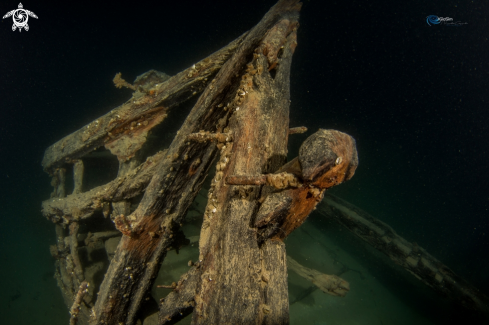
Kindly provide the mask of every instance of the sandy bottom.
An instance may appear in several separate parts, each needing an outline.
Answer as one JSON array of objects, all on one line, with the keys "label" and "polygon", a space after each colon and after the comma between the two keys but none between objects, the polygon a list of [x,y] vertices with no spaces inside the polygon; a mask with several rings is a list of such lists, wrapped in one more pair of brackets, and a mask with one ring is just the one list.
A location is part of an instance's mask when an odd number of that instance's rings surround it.
[{"label": "sandy bottom", "polygon": [[[407,324],[451,324],[450,315],[451,305],[409,274],[337,224],[330,222],[318,214],[313,214],[304,225],[295,231],[286,241],[288,254],[304,266],[318,270],[324,273],[338,275],[350,283],[350,292],[343,298],[328,295],[322,292],[311,283],[289,270],[289,284],[290,318],[291,324],[339,324],[343,325],[356,324]],[[37,234],[18,233],[13,232],[2,238],[2,244],[11,243],[20,237],[37,239],[33,242],[23,241],[17,244],[15,250],[4,249],[0,250],[2,265],[0,272],[2,279],[2,293],[0,297],[0,324],[43,324],[47,325],[68,324],[69,315],[53,276],[54,262],[49,255],[49,244],[54,243],[54,229],[51,238],[41,237]],[[198,257],[198,243],[181,248],[178,255],[175,251],[169,251],[155,284],[170,284],[177,281],[188,269],[188,260],[196,261]],[[198,236],[200,229],[200,219],[196,210],[189,212],[189,218],[195,220],[184,225],[184,231],[187,237]],[[152,293],[155,299],[164,298],[170,290],[152,287]],[[180,322],[180,324],[190,324],[190,316]],[[152,324],[149,320],[144,325]]]},{"label": "sandy bottom", "polygon": [[[286,240],[287,253],[303,265],[325,273],[339,275],[350,283],[350,291],[344,298],[328,295],[319,290],[309,281],[289,270],[290,324],[329,324],[333,325],[366,324],[392,324],[407,325],[450,324],[444,316],[440,316],[444,309],[449,307],[447,302],[435,294],[426,286],[402,269],[396,266],[386,257],[363,244],[361,240],[334,223],[328,222],[320,214],[315,214]],[[170,284],[177,281],[189,268],[187,264],[189,260],[195,261],[198,257],[198,244],[183,248],[177,255],[174,250],[168,253],[155,284]],[[199,235],[199,223],[184,225],[184,231],[187,237]],[[153,287],[152,294],[157,299],[165,297],[170,291]],[[190,324],[190,315],[178,324]]]},{"label": "sandy bottom", "polygon": [[[406,275],[404,271],[388,265],[389,261],[363,246],[361,242],[348,232],[331,223],[314,222],[310,220],[290,236],[286,242],[288,254],[305,266],[316,269],[324,273],[338,275],[350,283],[350,290],[345,297],[337,297],[326,294],[315,288],[313,284],[297,275],[293,271],[289,271],[289,292],[291,324],[329,324],[340,324],[345,325],[352,324],[435,324],[429,315],[409,302],[419,296],[430,295],[422,298],[428,300],[435,298],[430,291],[417,284],[415,280],[406,282]],[[314,215],[310,218],[324,218],[319,215]]]}]

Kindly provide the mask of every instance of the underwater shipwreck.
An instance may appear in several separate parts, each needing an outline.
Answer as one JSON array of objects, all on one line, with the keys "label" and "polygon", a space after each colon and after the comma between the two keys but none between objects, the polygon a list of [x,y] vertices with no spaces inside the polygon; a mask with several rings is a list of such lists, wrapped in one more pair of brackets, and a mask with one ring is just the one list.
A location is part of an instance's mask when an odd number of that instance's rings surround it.
[{"label": "underwater shipwreck", "polygon": [[[447,296],[469,309],[488,313],[488,298],[422,248],[400,237],[391,227],[345,201],[327,193],[328,189],[352,178],[359,163],[355,140],[340,130],[317,130],[303,142],[296,158],[287,161],[288,136],[308,131],[304,126],[289,126],[290,86],[290,69],[297,40],[300,1],[280,0],[255,27],[220,50],[174,76],[151,70],[129,83],[118,73],[114,79],[115,86],[132,89],[132,97],[126,102],[47,148],[42,163],[44,169],[52,178],[53,191],[50,198],[42,203],[42,214],[55,225],[57,244],[50,247],[55,263],[57,282],[71,315],[71,324],[147,324],[145,318],[152,317],[154,324],[173,324],[191,314],[192,324],[289,324],[288,272],[292,271],[309,281],[323,292],[341,299],[350,291],[349,283],[336,274],[328,275],[302,265],[287,255],[283,240],[303,223],[313,210],[345,227],[440,294]],[[154,283],[167,254],[191,244],[199,246],[198,258],[188,261],[188,270],[174,283]],[[187,238],[181,228],[189,221],[189,210],[199,219],[200,235]],[[181,127],[172,135],[160,127],[187,108]],[[101,174],[103,164],[111,164],[118,169],[104,184],[99,182],[110,173]],[[170,291],[164,298],[156,299],[150,294],[153,285]]]}]

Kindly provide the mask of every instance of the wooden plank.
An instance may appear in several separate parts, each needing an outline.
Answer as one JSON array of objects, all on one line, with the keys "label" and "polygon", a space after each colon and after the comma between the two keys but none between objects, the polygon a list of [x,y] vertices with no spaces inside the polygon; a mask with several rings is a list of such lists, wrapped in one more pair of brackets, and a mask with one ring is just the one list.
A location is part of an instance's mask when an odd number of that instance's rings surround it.
[{"label": "wooden plank", "polygon": [[285,246],[280,242],[267,242],[260,246],[255,228],[250,226],[256,210],[263,186],[229,186],[224,182],[228,175],[256,175],[273,172],[283,165],[286,159],[289,122],[289,83],[292,55],[296,46],[296,33],[300,3],[296,1],[279,1],[250,32],[243,44],[253,39],[253,55],[248,64],[230,108],[235,112],[229,122],[229,130],[233,135],[233,140],[222,147],[216,175],[212,183],[200,238],[200,273],[193,316],[193,324],[219,324],[226,323],[249,324],[288,324],[288,297]]},{"label": "wooden plank", "polygon": [[[245,36],[244,34],[227,46],[167,80],[162,83],[153,84],[152,89],[136,90],[128,101],[75,132],[65,137],[46,149],[42,163],[44,170],[51,174],[58,168],[79,158],[99,147],[106,146],[121,158],[125,160],[130,158],[137,152],[129,149],[130,145],[136,143],[140,147],[145,140],[148,131],[163,120],[170,109],[198,94],[209,84],[215,75],[234,52]],[[118,145],[127,150],[118,149]]]},{"label": "wooden plank", "polygon": [[[116,219],[116,225],[124,234],[104,279],[94,308],[92,321],[98,324],[133,324],[141,302],[147,295],[160,264],[171,244],[174,232],[178,227],[188,207],[198,192],[209,167],[215,155],[217,147],[215,143],[203,143],[187,140],[188,136],[201,130],[217,133],[223,132],[228,123],[229,117],[236,112],[236,105],[244,95],[240,92],[241,76],[255,49],[267,32],[279,20],[280,15],[275,12],[259,24],[260,28],[248,33],[233,55],[224,65],[199,98],[168,150],[167,156],[154,175],[137,209],[129,216]],[[298,1],[281,1],[282,10],[287,8],[284,3],[297,5]],[[281,133],[287,133],[287,125],[281,129]],[[286,87],[288,92],[288,78]]]},{"label": "wooden plank", "polygon": [[166,151],[162,151],[146,159],[146,161],[126,175],[118,178],[104,185],[96,187],[89,191],[83,193],[73,194],[64,198],[56,197],[46,200],[42,202],[42,212],[44,216],[54,222],[66,225],[77,220],[89,218],[95,211],[99,211],[105,208],[110,208],[110,203],[130,199],[142,193],[146,188],[154,174],[166,156]]},{"label": "wooden plank", "polygon": [[191,313],[195,305],[195,301],[194,299],[197,286],[198,278],[200,274],[198,270],[198,264],[197,264],[181,277],[173,291],[164,298],[160,305],[158,323],[168,325],[175,324],[183,318]]},{"label": "wooden plank", "polygon": [[[209,201],[205,212],[200,241],[200,282],[195,300],[196,305],[193,317],[194,323],[218,323],[223,322],[279,324],[288,322],[287,277],[285,251],[282,240],[302,223],[321,200],[326,189],[344,182],[352,177],[358,165],[357,153],[354,139],[348,135],[334,130],[319,130],[304,141],[299,152],[299,156],[283,166],[274,174],[261,174],[269,158],[260,148],[273,147],[276,131],[275,127],[265,126],[273,120],[277,125],[281,120],[269,118],[270,113],[279,110],[259,109],[268,106],[254,100],[249,107],[245,99],[241,104],[246,110],[231,117],[230,128],[235,140],[222,148],[216,176],[209,192]],[[301,269],[301,273],[319,284],[329,294],[345,295],[349,285],[339,277],[320,275],[318,271]],[[259,97],[259,88],[252,91],[250,98]],[[243,306],[237,310],[228,306]],[[264,128],[275,130],[268,133]],[[257,156],[251,151],[259,151]],[[279,104],[274,107],[285,107]]]},{"label": "wooden plank", "polygon": [[300,276],[310,281],[319,288],[322,292],[335,296],[345,297],[349,290],[350,290],[348,282],[338,276],[334,275],[330,275],[322,273],[317,270],[308,268],[301,265],[296,261],[289,256],[288,255],[287,260],[288,268],[296,273]]},{"label": "wooden plank", "polygon": [[318,212],[335,220],[375,248],[385,254],[393,261],[404,268],[424,283],[440,294],[451,298],[467,308],[489,314],[489,298],[465,280],[456,274],[449,268],[430,254],[424,249],[415,243],[411,243],[396,233],[391,227],[351,204],[335,196],[327,194],[318,208]]}]

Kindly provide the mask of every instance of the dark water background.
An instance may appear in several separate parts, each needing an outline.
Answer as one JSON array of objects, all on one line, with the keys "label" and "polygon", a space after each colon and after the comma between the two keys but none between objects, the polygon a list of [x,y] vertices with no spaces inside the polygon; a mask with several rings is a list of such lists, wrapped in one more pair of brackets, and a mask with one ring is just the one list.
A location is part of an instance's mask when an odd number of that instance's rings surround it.
[{"label": "dark water background", "polygon": [[[295,156],[300,142],[319,128],[334,128],[351,134],[357,141],[360,165],[354,178],[332,192],[392,226],[401,236],[416,243],[489,295],[489,204],[488,177],[489,97],[488,4],[479,2],[437,1],[304,1],[298,35],[298,45],[293,61],[291,83],[291,126],[307,126],[311,132],[290,138],[290,152]],[[174,75],[222,47],[255,25],[276,1],[191,1],[87,2],[24,2],[24,8],[33,11],[40,19],[29,18],[30,31],[11,32],[12,18],[0,21],[0,275],[10,285],[0,318],[11,319],[12,306],[23,299],[27,310],[37,303],[42,291],[38,286],[56,286],[50,276],[54,268],[47,245],[55,243],[54,227],[40,215],[41,201],[48,198],[51,190],[49,176],[42,171],[41,162],[45,149],[54,142],[80,128],[128,99],[131,91],[115,89],[111,80],[119,71],[128,82],[151,68]],[[63,312],[61,295],[41,298],[49,301],[54,310],[31,324],[41,324],[52,316],[51,324],[66,324],[68,315]],[[469,23],[460,27],[428,26],[425,19],[429,14]],[[17,1],[1,1],[0,15],[18,7]]]}]

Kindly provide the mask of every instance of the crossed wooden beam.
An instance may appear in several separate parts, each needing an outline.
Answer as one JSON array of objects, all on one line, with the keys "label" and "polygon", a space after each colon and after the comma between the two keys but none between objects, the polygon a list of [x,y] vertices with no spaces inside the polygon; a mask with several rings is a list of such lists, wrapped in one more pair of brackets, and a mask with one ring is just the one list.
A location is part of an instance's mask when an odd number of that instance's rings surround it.
[{"label": "crossed wooden beam", "polygon": [[[294,0],[279,0],[255,27],[222,49],[172,77],[153,71],[141,76],[131,85],[118,74],[114,80],[117,87],[128,87],[134,91],[130,100],[49,147],[42,162],[45,171],[52,175],[53,197],[43,202],[43,214],[56,224],[57,244],[50,249],[56,259],[58,284],[71,311],[71,324],[135,324],[144,303],[150,299],[150,289],[167,252],[182,238],[180,228],[190,207],[215,162],[216,172],[210,186],[199,242],[200,258],[173,288],[173,292],[160,305],[159,324],[171,324],[193,311],[192,324],[238,323],[288,324],[287,257],[282,240],[301,224],[323,198],[327,189],[351,178],[358,164],[355,142],[349,135],[335,130],[318,130],[301,145],[298,157],[286,163],[288,136],[306,129],[289,127],[290,86],[290,65],[297,42],[298,21],[301,2]],[[111,219],[122,236],[100,286],[87,284],[87,270],[79,253],[80,227],[87,220],[101,215]],[[170,146],[149,157],[143,155],[149,132],[164,121],[177,106],[198,96],[196,102]],[[84,157],[102,146],[110,151],[119,161],[118,177],[107,184],[86,190],[83,183]],[[323,277],[314,270],[299,267],[289,258],[289,264],[300,274],[322,285],[325,292],[342,296],[349,290],[347,282],[335,276]],[[88,235],[87,247],[95,247],[114,235],[107,231],[103,236]],[[70,165],[74,173],[74,191],[66,197],[66,170]]]}]

